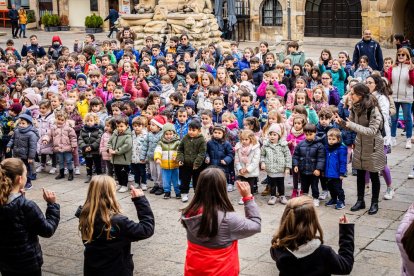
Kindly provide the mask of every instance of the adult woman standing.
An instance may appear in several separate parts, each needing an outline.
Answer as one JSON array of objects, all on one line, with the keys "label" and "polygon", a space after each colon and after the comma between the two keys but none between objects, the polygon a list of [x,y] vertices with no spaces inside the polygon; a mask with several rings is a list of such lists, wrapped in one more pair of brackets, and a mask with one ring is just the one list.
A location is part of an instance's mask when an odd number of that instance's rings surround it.
[{"label": "adult woman standing", "polygon": [[237,182],[237,186],[244,202],[245,208],[245,218],[235,213],[226,191],[226,178],[222,170],[217,168],[207,168],[200,175],[194,197],[190,204],[183,210],[182,217],[182,223],[187,232],[188,245],[186,257],[185,270],[184,275],[188,276],[193,275],[218,275],[235,276],[239,274],[239,270],[238,245],[237,240],[251,236],[261,231],[261,220],[257,205],[255,202],[250,190],[250,185],[246,182]]},{"label": "adult woman standing", "polygon": [[365,188],[365,174],[368,170],[372,183],[372,192],[371,205],[368,214],[372,215],[378,212],[378,203],[380,188],[379,172],[383,170],[385,166],[386,160],[383,147],[384,143],[380,130],[383,126],[383,121],[378,102],[367,86],[359,83],[354,86],[351,90],[350,95],[352,103],[352,107],[350,111],[350,115],[347,121],[342,120],[338,115],[335,119],[337,123],[357,133],[352,163],[353,163],[353,168],[357,169],[357,194],[358,198],[356,203],[351,209],[351,211],[357,211],[365,208],[364,194]]},{"label": "adult woman standing", "polygon": [[406,130],[406,149],[411,149],[411,140],[413,127],[412,114],[411,115],[412,104],[414,100],[413,94],[414,76],[414,66],[411,61],[408,49],[404,48],[400,48],[397,52],[396,61],[395,65],[388,70],[389,71],[384,73],[390,82],[393,92],[393,97],[396,107],[396,114],[392,116],[391,135],[391,145],[396,146],[396,133],[399,110],[400,106],[402,107]]},{"label": "adult woman standing", "polygon": [[[385,79],[383,79],[378,75],[372,75],[366,79],[366,84],[371,92],[376,98],[378,102],[384,122],[384,129],[385,133],[384,142],[384,154],[388,154],[391,141],[390,116],[390,101],[388,95],[388,91],[386,88]],[[387,163],[382,171],[382,175],[386,183],[387,187],[386,193],[384,195],[384,199],[389,200],[393,198],[394,192],[392,185],[392,180],[389,167],[388,167]],[[369,174],[367,171],[366,176],[366,183],[370,182],[369,181]]]},{"label": "adult woman standing", "polygon": [[60,206],[56,202],[56,197],[54,192],[43,190],[43,198],[47,203],[46,218],[36,203],[27,199],[24,195],[23,189],[26,182],[27,174],[26,166],[20,158],[8,158],[0,163],[0,266],[0,274],[4,276],[11,275],[32,275],[30,276],[42,275],[41,268],[43,261],[42,251],[39,242],[38,236],[47,238],[52,236],[57,229],[60,218]]}]

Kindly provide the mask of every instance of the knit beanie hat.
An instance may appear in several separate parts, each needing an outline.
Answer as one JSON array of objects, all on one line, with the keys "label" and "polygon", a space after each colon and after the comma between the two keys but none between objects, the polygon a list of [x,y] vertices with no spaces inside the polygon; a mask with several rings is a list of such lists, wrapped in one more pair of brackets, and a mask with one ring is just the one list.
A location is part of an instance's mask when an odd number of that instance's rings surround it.
[{"label": "knit beanie hat", "polygon": [[163,129],[163,127],[167,122],[166,118],[165,117],[160,115],[156,115],[152,120],[151,118],[151,122],[158,126],[161,129]]},{"label": "knit beanie hat", "polygon": [[19,119],[22,119],[26,121],[31,124],[33,124],[33,121],[31,116],[27,114],[23,114],[19,116]]},{"label": "knit beanie hat", "polygon": [[171,123],[167,123],[162,127],[163,135],[164,135],[166,131],[173,131],[176,135],[176,130],[173,124]]},{"label": "knit beanie hat", "polygon": [[52,93],[54,94],[58,94],[58,83],[57,81],[53,81],[52,85],[49,87],[47,91]]},{"label": "knit beanie hat", "polygon": [[268,132],[270,134],[272,132],[274,132],[279,135],[280,138],[282,135],[282,131],[280,125],[276,123],[275,123],[271,124],[271,125]]},{"label": "knit beanie hat", "polygon": [[186,100],[184,104],[185,109],[187,107],[193,108],[191,109],[195,110],[195,102],[192,100]]},{"label": "knit beanie hat", "polygon": [[87,81],[87,76],[85,74],[81,73],[79,73],[78,75],[77,73],[76,80],[78,80],[80,78],[84,79],[86,83]]},{"label": "knit beanie hat", "polygon": [[213,132],[214,130],[218,130],[222,131],[225,136],[227,131],[227,130],[226,126],[225,126],[221,124],[218,124],[213,127]]},{"label": "knit beanie hat", "polygon": [[53,36],[52,39],[52,43],[55,42],[59,42],[61,46],[62,44],[62,42],[59,36]]},{"label": "knit beanie hat", "polygon": [[19,103],[15,103],[11,105],[9,109],[11,111],[12,111],[18,115],[22,110],[22,105]]},{"label": "knit beanie hat", "polygon": [[41,99],[41,97],[39,98],[40,95],[39,95],[35,93],[28,93],[25,95],[25,99],[26,97],[32,104],[33,105],[38,105],[38,104]]}]

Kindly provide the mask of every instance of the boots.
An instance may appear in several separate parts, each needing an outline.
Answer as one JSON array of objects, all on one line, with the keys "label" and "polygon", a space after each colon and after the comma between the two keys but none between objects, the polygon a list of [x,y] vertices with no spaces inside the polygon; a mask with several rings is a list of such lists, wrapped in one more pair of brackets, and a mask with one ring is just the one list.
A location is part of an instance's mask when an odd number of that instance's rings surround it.
[{"label": "boots", "polygon": [[62,168],[59,170],[59,174],[54,178],[57,180],[65,178],[64,173],[64,168]]},{"label": "boots", "polygon": [[357,200],[357,201],[353,207],[352,206],[350,210],[354,212],[354,211],[358,211],[359,210],[364,209],[366,208],[365,203],[363,200]]},{"label": "boots", "polygon": [[268,196],[270,194],[270,190],[268,185],[266,185],[266,187],[264,191],[262,191],[261,195],[264,196]]},{"label": "boots", "polygon": [[72,181],[74,179],[73,170],[74,169],[70,170],[69,169],[68,177],[68,181]]},{"label": "boots", "polygon": [[87,177],[84,183],[90,183],[91,179],[92,179],[92,175],[87,175]]},{"label": "boots", "polygon": [[378,203],[376,202],[372,202],[370,208],[368,212],[369,215],[373,215],[377,213],[378,211]]}]

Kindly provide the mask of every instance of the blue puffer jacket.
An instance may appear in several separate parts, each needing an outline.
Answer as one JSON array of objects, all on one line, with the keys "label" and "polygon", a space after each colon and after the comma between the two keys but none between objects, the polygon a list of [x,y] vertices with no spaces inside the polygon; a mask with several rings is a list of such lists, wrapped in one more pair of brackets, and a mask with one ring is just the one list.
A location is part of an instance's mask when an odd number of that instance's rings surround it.
[{"label": "blue puffer jacket", "polygon": [[[356,138],[356,133],[350,130],[344,128],[340,128],[341,131],[342,141],[346,146],[353,145]],[[341,101],[338,106],[338,114],[341,119],[346,121],[346,120],[349,116],[349,111],[348,109],[344,107],[344,105],[343,101]]]},{"label": "blue puffer jacket", "polygon": [[[209,165],[217,166],[223,169],[225,173],[229,173],[229,168],[228,164],[230,164],[234,159],[234,153],[233,149],[231,145],[228,141],[216,140],[213,137],[207,144],[206,160],[208,157],[210,161]],[[221,164],[221,160],[225,161],[227,165],[225,165]]]},{"label": "blue puffer jacket", "polygon": [[249,69],[250,67],[250,62],[248,61],[243,57],[238,63],[238,66],[241,72],[244,69]]},{"label": "blue puffer jacket", "polygon": [[325,177],[328,178],[335,178],[337,179],[346,174],[347,166],[347,147],[339,143],[332,146],[326,146],[326,154]]},{"label": "blue puffer jacket", "polygon": [[162,136],[162,131],[160,131],[156,133],[150,132],[148,132],[147,136],[144,140],[143,144],[142,145],[140,156],[140,160],[154,161],[154,152],[157,145]]},{"label": "blue puffer jacket", "polygon": [[214,109],[212,112],[212,122],[215,124],[221,124],[222,122],[222,116],[224,112],[224,110],[223,110],[219,113],[217,113]]},{"label": "blue puffer jacket", "polygon": [[315,170],[324,171],[325,167],[325,148],[320,138],[316,137],[313,141],[304,140],[298,144],[298,145],[295,149],[293,157],[293,167],[299,167],[299,173],[307,175],[311,175]]},{"label": "blue puffer jacket", "polygon": [[27,126],[29,127],[23,128],[19,127],[15,129],[14,133],[7,146],[9,148],[13,148],[13,157],[24,159],[34,159],[36,155],[37,149],[37,143],[39,139],[39,134],[36,128],[31,125]]},{"label": "blue puffer jacket", "polygon": [[188,120],[183,124],[181,124],[177,119],[174,125],[175,129],[175,130],[181,141],[188,132],[188,128],[189,122],[192,120]]},{"label": "blue puffer jacket", "polygon": [[243,126],[243,120],[248,117],[254,117],[259,118],[259,109],[257,109],[252,106],[251,106],[248,108],[246,113],[245,114],[241,106],[234,112],[234,113],[237,119],[239,127]]}]

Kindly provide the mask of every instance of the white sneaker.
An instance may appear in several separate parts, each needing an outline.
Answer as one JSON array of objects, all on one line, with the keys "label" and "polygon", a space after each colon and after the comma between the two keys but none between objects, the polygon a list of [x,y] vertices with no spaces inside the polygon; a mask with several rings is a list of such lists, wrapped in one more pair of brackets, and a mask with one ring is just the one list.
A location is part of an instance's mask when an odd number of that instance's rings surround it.
[{"label": "white sneaker", "polygon": [[133,174],[129,174],[128,177],[128,181],[130,182],[134,181],[134,175]]},{"label": "white sneaker", "polygon": [[241,197],[238,203],[240,205],[244,205],[244,202],[242,198]]},{"label": "white sneaker", "polygon": [[396,138],[397,137],[391,137],[391,145],[392,147],[396,146],[397,143]]},{"label": "white sneaker", "polygon": [[234,186],[230,184],[228,184],[227,187],[227,192],[231,192],[234,191]]},{"label": "white sneaker", "polygon": [[414,179],[414,167],[412,170],[408,175],[408,179]]},{"label": "white sneaker", "polygon": [[412,145],[411,144],[411,138],[410,138],[406,140],[406,144],[405,148],[407,149],[411,149]]},{"label": "white sneaker", "polygon": [[386,193],[384,194],[383,198],[387,200],[391,200],[393,197],[394,193],[394,189],[391,187],[387,187]]},{"label": "white sneaker", "polygon": [[49,174],[55,174],[57,169],[54,167],[52,167],[49,172]]},{"label": "white sneaker", "polygon": [[317,199],[313,199],[313,202],[315,207],[319,207],[319,200]]},{"label": "white sneaker", "polygon": [[143,191],[147,191],[148,188],[146,184],[141,184],[141,188]]},{"label": "white sneaker", "polygon": [[188,194],[182,194],[181,202],[182,201],[184,203],[188,201]]},{"label": "white sneaker", "polygon": [[76,175],[80,175],[80,171],[79,167],[75,167],[74,170],[74,174]]},{"label": "white sneaker", "polygon": [[123,193],[128,192],[128,190],[129,190],[127,186],[122,186],[118,191],[118,192]]},{"label": "white sneaker", "polygon": [[50,166],[51,164],[52,166],[52,160],[49,159],[46,163],[46,164]]},{"label": "white sneaker", "polygon": [[36,169],[36,173],[44,172],[45,170],[45,166],[40,166]]},{"label": "white sneaker", "polygon": [[275,205],[277,200],[278,199],[274,196],[271,196],[269,200],[268,201],[268,205]]},{"label": "white sneaker", "polygon": [[288,201],[286,197],[284,196],[280,196],[280,203],[284,205],[286,205]]},{"label": "white sneaker", "polygon": [[319,197],[319,200],[325,200],[326,199],[328,195],[328,191],[324,191],[326,190],[322,191]]}]

